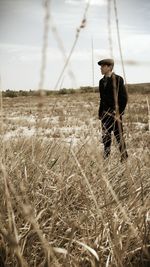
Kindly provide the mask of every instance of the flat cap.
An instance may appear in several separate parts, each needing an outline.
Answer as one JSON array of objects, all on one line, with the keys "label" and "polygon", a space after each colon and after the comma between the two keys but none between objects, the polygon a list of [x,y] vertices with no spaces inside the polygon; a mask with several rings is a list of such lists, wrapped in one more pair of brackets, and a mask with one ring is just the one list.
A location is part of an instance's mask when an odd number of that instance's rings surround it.
[{"label": "flat cap", "polygon": [[102,59],[104,60],[100,60],[98,63],[98,65],[101,65],[99,66],[104,65],[110,65],[114,66],[114,60],[112,59]]}]

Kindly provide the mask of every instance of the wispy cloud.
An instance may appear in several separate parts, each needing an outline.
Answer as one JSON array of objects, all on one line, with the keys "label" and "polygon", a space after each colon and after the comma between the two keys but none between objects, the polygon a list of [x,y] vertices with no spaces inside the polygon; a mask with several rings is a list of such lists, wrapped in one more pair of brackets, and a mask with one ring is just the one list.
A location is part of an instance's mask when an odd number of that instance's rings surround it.
[{"label": "wispy cloud", "polygon": [[[38,46],[18,45],[16,44],[10,44],[4,43],[6,44],[0,44],[0,55],[2,56],[9,55],[9,61],[14,60],[19,61],[23,63],[32,62],[41,62],[42,48]],[[60,51],[57,50],[57,48],[53,47],[47,49],[47,61],[52,60],[61,60],[62,57]]]},{"label": "wispy cloud", "polygon": [[80,1],[74,0],[65,0],[65,3],[68,4],[73,5],[77,5],[81,3],[82,2],[84,1],[82,1],[78,0]]},{"label": "wispy cloud", "polygon": [[87,0],[65,0],[65,3],[73,5],[78,5],[82,3],[86,3],[90,2],[90,5],[97,6],[107,5],[107,1],[105,0],[89,0],[91,1]]},{"label": "wispy cloud", "polygon": [[[105,0],[92,0],[89,2],[91,3],[89,4],[95,6],[93,5],[97,6],[100,6],[107,5],[107,1]],[[88,0],[84,1],[87,2],[88,2]]]}]

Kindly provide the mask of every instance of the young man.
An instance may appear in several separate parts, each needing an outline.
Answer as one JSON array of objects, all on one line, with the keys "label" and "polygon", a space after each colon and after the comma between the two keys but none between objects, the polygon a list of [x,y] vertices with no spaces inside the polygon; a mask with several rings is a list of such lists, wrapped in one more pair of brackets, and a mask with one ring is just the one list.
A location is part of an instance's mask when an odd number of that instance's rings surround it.
[{"label": "young man", "polygon": [[99,118],[102,124],[102,138],[104,146],[104,160],[110,155],[111,147],[111,133],[114,132],[115,137],[118,144],[121,155],[121,161],[126,160],[128,156],[124,139],[123,135],[122,116],[124,112],[127,102],[127,98],[128,100],[126,89],[124,85],[124,82],[122,77],[112,72],[114,65],[114,59],[104,59],[100,61],[99,60],[98,64],[101,68],[101,72],[104,76],[99,82],[100,101],[99,112]]}]

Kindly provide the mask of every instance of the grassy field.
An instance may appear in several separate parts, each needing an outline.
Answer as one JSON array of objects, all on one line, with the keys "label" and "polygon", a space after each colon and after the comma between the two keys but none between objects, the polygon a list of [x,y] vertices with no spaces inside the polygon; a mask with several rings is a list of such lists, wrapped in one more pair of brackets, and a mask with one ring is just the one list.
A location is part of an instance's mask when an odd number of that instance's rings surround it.
[{"label": "grassy field", "polygon": [[124,130],[129,156],[128,160],[125,164],[120,163],[120,156],[114,139],[112,146],[111,157],[108,161],[103,161],[103,146],[101,140],[101,126],[98,117],[99,93],[77,93],[75,94],[53,95],[41,98],[34,96],[10,98],[3,98],[3,106],[2,110],[0,143],[1,147],[1,160],[0,177],[1,181],[0,192],[1,205],[0,218],[0,266],[22,266],[55,267],[60,266],[69,267],[126,267],[130,266],[141,267],[150,266],[150,164],[149,150],[150,144],[148,103],[150,103],[149,94],[139,94],[135,93],[129,95],[129,103],[124,116]]}]

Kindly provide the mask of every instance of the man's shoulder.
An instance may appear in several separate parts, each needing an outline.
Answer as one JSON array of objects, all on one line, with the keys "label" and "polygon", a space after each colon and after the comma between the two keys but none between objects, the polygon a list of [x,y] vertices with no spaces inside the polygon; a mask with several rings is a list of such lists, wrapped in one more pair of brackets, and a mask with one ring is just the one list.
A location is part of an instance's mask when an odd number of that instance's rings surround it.
[{"label": "man's shoulder", "polygon": [[100,86],[101,85],[103,84],[103,79],[102,77],[99,81],[99,88]]},{"label": "man's shoulder", "polygon": [[118,80],[123,80],[123,77],[115,73],[113,73],[112,76],[114,75],[117,80],[120,79]]},{"label": "man's shoulder", "polygon": [[99,83],[103,81],[104,79],[104,77],[102,77],[99,81]]}]

